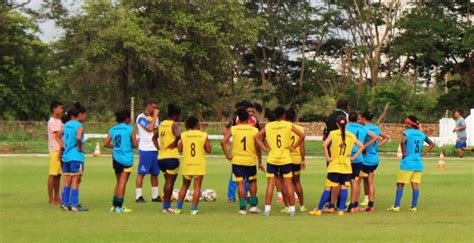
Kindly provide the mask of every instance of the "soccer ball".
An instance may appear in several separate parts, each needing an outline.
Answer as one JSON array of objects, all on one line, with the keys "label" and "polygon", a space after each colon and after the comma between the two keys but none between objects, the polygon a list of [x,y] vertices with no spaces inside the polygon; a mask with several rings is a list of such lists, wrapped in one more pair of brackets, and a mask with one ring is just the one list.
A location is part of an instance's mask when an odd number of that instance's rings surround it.
[{"label": "soccer ball", "polygon": [[172,200],[173,200],[177,201],[178,199],[180,190],[178,189],[174,189],[172,193]]},{"label": "soccer ball", "polygon": [[189,189],[186,194],[185,199],[184,201],[189,202],[191,202],[193,199],[193,191],[189,191]]},{"label": "soccer ball", "polygon": [[204,190],[204,192],[202,192],[203,197],[205,201],[216,201],[217,199],[217,192],[216,194],[215,190],[211,189],[208,189]]}]

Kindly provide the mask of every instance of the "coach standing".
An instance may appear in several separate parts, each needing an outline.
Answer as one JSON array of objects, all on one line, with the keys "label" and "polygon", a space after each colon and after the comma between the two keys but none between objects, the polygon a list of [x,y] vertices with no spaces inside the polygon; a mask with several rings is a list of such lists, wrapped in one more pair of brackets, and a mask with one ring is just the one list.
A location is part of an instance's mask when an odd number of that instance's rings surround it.
[{"label": "coach standing", "polygon": [[324,140],[328,137],[330,132],[338,129],[336,120],[338,116],[343,115],[347,117],[348,117],[348,101],[344,99],[339,99],[336,106],[336,110],[327,117],[325,121],[325,127],[323,136],[323,140]]}]

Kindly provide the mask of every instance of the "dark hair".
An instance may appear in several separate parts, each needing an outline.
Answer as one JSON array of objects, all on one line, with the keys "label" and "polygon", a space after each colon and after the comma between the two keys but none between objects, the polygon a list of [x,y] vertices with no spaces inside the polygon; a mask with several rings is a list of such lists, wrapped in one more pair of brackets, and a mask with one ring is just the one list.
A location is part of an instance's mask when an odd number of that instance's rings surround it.
[{"label": "dark hair", "polygon": [[72,117],[77,117],[79,114],[87,112],[86,111],[86,110],[84,106],[83,106],[78,102],[76,102],[71,109],[67,112],[66,113],[62,120],[63,120],[63,124],[64,123],[72,119],[70,118]]},{"label": "dark hair", "polygon": [[420,125],[418,119],[415,115],[409,115],[406,119],[410,121],[405,121],[413,127],[419,129],[420,127]]},{"label": "dark hair", "polygon": [[280,107],[276,107],[273,112],[274,116],[275,119],[279,119],[284,117],[285,113],[285,109],[283,107],[279,106]]},{"label": "dark hair", "polygon": [[51,102],[50,107],[50,111],[53,112],[53,110],[60,106],[63,106],[63,103],[59,101],[55,100]]},{"label": "dark hair", "polygon": [[245,109],[250,108],[255,108],[254,104],[246,100],[242,100],[238,102],[237,102],[235,106],[235,109],[238,109],[240,107],[244,107]]},{"label": "dark hair", "polygon": [[364,111],[366,112],[362,113],[362,118],[363,116],[366,120],[371,121],[373,119],[374,115],[373,113],[369,111]]},{"label": "dark hair", "polygon": [[125,121],[128,117],[129,119],[131,115],[131,112],[130,111],[125,109],[126,110],[120,110],[122,111],[115,112],[116,120],[117,123],[121,123]]},{"label": "dark hair", "polygon": [[236,114],[239,120],[242,121],[247,121],[249,118],[249,114],[246,109],[245,107],[239,107],[236,112]]},{"label": "dark hair", "polygon": [[198,125],[199,121],[196,117],[192,116],[191,116],[186,120],[185,125],[186,129],[189,130],[194,128]]},{"label": "dark hair", "polygon": [[455,109],[457,110],[454,110],[453,114],[457,112],[462,116],[463,115],[463,111],[459,109]]},{"label": "dark hair", "polygon": [[347,109],[348,107],[348,101],[345,99],[339,99],[337,102],[336,108],[341,109]]},{"label": "dark hair", "polygon": [[356,122],[358,118],[358,115],[360,115],[356,112],[350,112],[349,115],[349,121],[352,122]]},{"label": "dark hair", "polygon": [[169,106],[167,108],[168,116],[168,117],[179,116],[181,113],[181,109],[172,103],[171,103],[167,105]]},{"label": "dark hair", "polygon": [[342,138],[343,144],[346,145],[345,140],[346,136],[345,131],[347,120],[346,121],[346,117],[345,115],[341,115],[337,117],[336,121],[337,123],[340,127]]},{"label": "dark hair", "polygon": [[146,100],[145,100],[143,104],[144,107],[149,106],[147,105],[157,104],[156,100],[150,99]]},{"label": "dark hair", "polygon": [[290,121],[294,122],[296,119],[296,113],[295,109],[291,108],[289,108],[285,113],[285,118],[289,121]]}]

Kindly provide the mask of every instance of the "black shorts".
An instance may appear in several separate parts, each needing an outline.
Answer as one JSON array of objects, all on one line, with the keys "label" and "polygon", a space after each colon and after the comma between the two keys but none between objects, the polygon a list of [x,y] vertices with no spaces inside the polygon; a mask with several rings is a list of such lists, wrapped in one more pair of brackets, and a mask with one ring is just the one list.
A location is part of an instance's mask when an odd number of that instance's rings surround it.
[{"label": "black shorts", "polygon": [[301,172],[301,164],[292,164],[292,169],[293,175],[299,175]]},{"label": "black shorts", "polygon": [[359,177],[362,166],[362,163],[353,163],[351,164],[352,170],[351,179],[355,179],[355,178]]},{"label": "black shorts", "polygon": [[365,165],[363,164],[361,168],[362,171],[367,174],[372,173],[377,169],[378,165]]},{"label": "black shorts", "polygon": [[165,158],[167,159],[162,159],[158,161],[158,163],[160,170],[168,174],[174,175],[178,174],[179,168],[179,159],[175,158]]},{"label": "black shorts", "polygon": [[291,163],[283,165],[276,165],[268,163],[267,164],[267,177],[281,176],[282,177],[287,178],[291,178],[292,176],[292,165]]},{"label": "black shorts", "polygon": [[238,165],[232,164],[232,180],[235,182],[245,181],[243,180],[246,179],[249,181],[255,180],[257,177],[257,170],[256,166],[250,166]]},{"label": "black shorts", "polygon": [[125,172],[129,173],[132,172],[132,166],[125,166],[113,159],[113,168],[116,174],[121,174],[119,173]]},{"label": "black shorts", "polygon": [[327,176],[327,180],[328,180],[332,183],[341,185],[345,185],[346,183],[346,182],[350,181],[351,175],[351,174],[332,173],[331,173],[328,173]]}]

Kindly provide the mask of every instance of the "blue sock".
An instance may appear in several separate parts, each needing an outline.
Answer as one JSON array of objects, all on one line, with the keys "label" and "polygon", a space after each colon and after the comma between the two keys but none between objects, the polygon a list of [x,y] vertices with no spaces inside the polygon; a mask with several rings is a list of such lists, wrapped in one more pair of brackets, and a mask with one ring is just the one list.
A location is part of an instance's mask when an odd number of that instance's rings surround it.
[{"label": "blue sock", "polygon": [[416,208],[417,206],[419,195],[419,189],[415,189],[417,190],[413,190],[412,195],[412,203],[411,208]]},{"label": "blue sock", "polygon": [[339,206],[339,210],[345,210],[346,206],[345,206],[348,194],[347,189],[341,189],[340,194]]},{"label": "blue sock", "polygon": [[176,207],[178,208],[176,209],[182,209],[183,205],[183,201],[177,201]]},{"label": "blue sock", "polygon": [[69,206],[70,200],[70,187],[66,186],[63,189],[62,196],[61,201],[62,199],[62,204],[66,206]]},{"label": "blue sock", "polygon": [[399,207],[400,205],[403,193],[403,188],[397,188],[396,193],[395,201],[394,203],[394,207]]},{"label": "blue sock", "polygon": [[322,194],[317,208],[318,210],[322,210],[322,209],[324,205],[328,200],[330,197],[330,191],[328,191],[324,190]]},{"label": "blue sock", "polygon": [[73,207],[77,207],[79,203],[79,189],[72,189],[71,192],[70,205]]},{"label": "blue sock", "polygon": [[169,202],[163,202],[163,209],[167,209],[171,207],[171,203]]},{"label": "blue sock", "polygon": [[192,210],[198,210],[198,206],[196,205],[192,205]]}]

